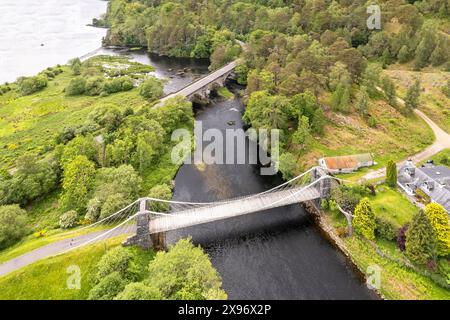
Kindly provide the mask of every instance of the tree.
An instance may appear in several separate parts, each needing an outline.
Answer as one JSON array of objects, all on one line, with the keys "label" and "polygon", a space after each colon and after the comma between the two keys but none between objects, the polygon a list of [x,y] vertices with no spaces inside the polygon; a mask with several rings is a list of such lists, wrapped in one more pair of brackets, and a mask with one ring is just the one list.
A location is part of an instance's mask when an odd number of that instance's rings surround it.
[{"label": "tree", "polygon": [[154,286],[151,281],[147,281],[144,283],[139,282],[126,285],[125,289],[115,297],[115,300],[124,300],[128,301],[135,300],[162,300],[163,297],[159,289]]},{"label": "tree", "polygon": [[406,254],[409,259],[416,263],[421,264],[425,264],[429,261],[435,259],[436,253],[436,248],[432,226],[427,216],[423,210],[421,210],[416,214],[415,214],[408,230],[406,233]]},{"label": "tree", "polygon": [[450,254],[450,228],[448,215],[446,211],[440,204],[435,203],[431,203],[426,206],[425,211],[427,217],[430,222],[434,232],[435,240],[437,248],[437,254],[444,257]]},{"label": "tree", "polygon": [[163,86],[160,80],[159,80],[155,77],[150,77],[150,78],[144,81],[139,87],[139,94],[146,99],[150,100],[154,100],[161,97],[163,94]]},{"label": "tree", "polygon": [[129,278],[130,276],[129,270],[130,264],[132,257],[128,250],[121,246],[117,246],[112,249],[108,250],[101,258],[97,265],[97,272],[95,276],[96,282],[98,282],[105,277],[115,272],[122,278]]},{"label": "tree", "polygon": [[178,242],[166,252],[158,252],[156,256],[149,264],[149,269],[148,281],[151,281],[153,286],[160,291],[164,299],[175,300],[191,300],[226,299],[227,295],[221,288],[221,282],[220,277],[212,265],[210,260],[200,247],[196,247],[191,243],[190,239],[183,239]]},{"label": "tree", "polygon": [[431,55],[430,60],[430,61],[433,66],[437,66],[441,65],[447,61],[449,61],[448,60],[450,56],[450,46],[449,42],[450,42],[447,38],[447,36],[443,37],[440,37],[439,41],[438,41],[436,46]]},{"label": "tree", "polygon": [[86,89],[86,82],[85,78],[81,77],[76,77],[71,80],[65,90],[65,95],[70,96],[81,95],[85,93]]},{"label": "tree", "polygon": [[333,110],[338,111],[344,112],[345,113],[349,112],[350,104],[349,105],[350,99],[350,88],[348,84],[341,82],[340,82],[337,87],[332,96],[332,106]]},{"label": "tree", "polygon": [[21,239],[27,232],[27,226],[26,228],[27,221],[26,216],[26,212],[17,205],[8,205],[6,206],[0,206],[0,249],[4,249],[8,247]]},{"label": "tree", "polygon": [[312,119],[313,119],[311,123],[311,127],[314,132],[318,134],[323,134],[325,125],[326,125],[326,119],[325,114],[322,108],[319,106],[314,112]]},{"label": "tree", "polygon": [[[172,199],[172,189],[166,184],[160,184],[162,185],[157,185],[150,189],[148,196],[150,198],[159,199],[168,201]],[[157,212],[165,212],[169,210],[169,203],[163,202],[159,202],[151,200],[150,203],[150,210]]]},{"label": "tree", "polygon": [[360,202],[356,207],[354,212],[354,216],[353,225],[356,232],[357,232],[366,238],[370,240],[374,240],[375,238],[376,223],[375,216],[373,212],[368,198],[363,198]]},{"label": "tree", "polygon": [[70,59],[69,63],[71,70],[72,68],[73,74],[77,76],[81,74],[81,60],[79,58],[75,58],[71,60]]},{"label": "tree", "polygon": [[299,120],[299,122],[297,130],[294,134],[292,138],[293,142],[300,145],[302,148],[306,148],[310,142],[312,138],[311,133],[311,129],[309,123],[309,118],[305,116],[301,116]]},{"label": "tree", "polygon": [[419,102],[421,87],[420,81],[421,80],[417,79],[412,86],[409,87],[406,94],[405,101],[405,106],[409,109],[411,110],[417,108],[419,104]]},{"label": "tree", "polygon": [[394,83],[389,76],[384,76],[382,79],[382,88],[385,94],[389,104],[394,107],[398,106],[397,105],[397,99],[395,85]]},{"label": "tree", "polygon": [[89,194],[91,193],[94,181],[95,173],[95,165],[84,156],[77,156],[65,167],[63,182],[63,193],[61,197],[61,202],[63,207],[68,210],[75,210],[79,212],[84,211],[89,198]]},{"label": "tree", "polygon": [[37,75],[39,76],[31,77],[23,77],[19,78],[17,82],[18,88],[19,93],[23,96],[31,95],[32,94],[45,88],[48,84],[48,80],[46,76],[42,75]]},{"label": "tree", "polygon": [[127,281],[122,278],[118,272],[114,272],[107,275],[101,279],[99,283],[90,290],[88,298],[90,300],[112,300],[121,292],[122,292],[127,284]]},{"label": "tree", "polygon": [[356,104],[359,112],[361,116],[366,117],[368,113],[368,108],[369,96],[367,92],[367,88],[365,86],[361,86],[356,98],[357,98],[357,100]]},{"label": "tree", "polygon": [[89,161],[95,161],[97,157],[97,151],[96,146],[94,140],[92,136],[77,136],[72,140],[65,146],[62,154],[60,160],[60,164],[63,169],[68,163],[69,163],[76,157],[81,155],[86,157]]},{"label": "tree", "polygon": [[363,84],[367,89],[367,91],[370,97],[376,97],[378,94],[378,86],[380,85],[382,69],[380,65],[375,63],[371,63],[373,64],[368,64],[363,74]]},{"label": "tree", "polygon": [[406,63],[411,59],[411,55],[410,50],[407,45],[403,45],[399,51],[397,57],[399,62],[402,63]]},{"label": "tree", "polygon": [[279,170],[282,174],[283,178],[286,180],[293,178],[296,172],[297,168],[297,160],[295,156],[291,153],[289,152],[284,152],[286,153],[282,153],[279,159]]},{"label": "tree", "polygon": [[387,164],[386,173],[386,182],[388,186],[392,188],[396,188],[397,184],[397,168],[396,164],[393,160],[389,160]]}]

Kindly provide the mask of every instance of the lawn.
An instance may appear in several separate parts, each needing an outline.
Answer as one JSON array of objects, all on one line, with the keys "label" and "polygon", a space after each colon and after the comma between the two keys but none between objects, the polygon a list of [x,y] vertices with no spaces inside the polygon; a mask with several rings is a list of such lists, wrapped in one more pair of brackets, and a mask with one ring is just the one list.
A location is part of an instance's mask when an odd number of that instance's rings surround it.
[{"label": "lawn", "polygon": [[393,223],[399,228],[405,224],[411,221],[413,216],[419,209],[411,203],[406,197],[398,191],[390,188],[384,185],[377,187],[377,196],[370,196],[370,201],[375,214],[376,215],[385,219]]},{"label": "lawn", "polygon": [[[53,299],[66,300],[82,300],[87,298],[90,290],[93,286],[93,275],[97,264],[103,254],[109,249],[120,244],[123,240],[123,237],[118,237],[105,242],[82,248],[76,250],[63,255],[53,257],[40,261],[0,278],[0,299],[4,300],[8,299],[21,300],[31,299],[34,300],[49,300]],[[68,289],[67,282],[71,274],[66,270],[71,266],[79,266],[81,273],[81,286],[80,290],[72,289]],[[135,248],[130,248],[136,255],[139,266],[145,268],[154,256],[154,251],[145,251]]]},{"label": "lawn", "polygon": [[429,160],[433,160],[435,165],[439,165],[450,166],[450,149],[444,149],[444,150],[436,154],[435,155],[419,164],[420,165],[424,164],[425,163]]}]

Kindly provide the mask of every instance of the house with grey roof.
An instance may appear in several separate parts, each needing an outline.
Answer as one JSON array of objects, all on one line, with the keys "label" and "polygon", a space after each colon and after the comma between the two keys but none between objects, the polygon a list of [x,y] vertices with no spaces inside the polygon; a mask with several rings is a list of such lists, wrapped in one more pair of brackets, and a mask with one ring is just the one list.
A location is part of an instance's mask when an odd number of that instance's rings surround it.
[{"label": "house with grey roof", "polygon": [[430,198],[431,201],[442,205],[450,214],[450,168],[443,166],[436,166],[432,163],[428,163],[421,167],[415,167],[412,162],[408,162],[398,171],[398,184],[408,195],[415,196],[419,190]]}]

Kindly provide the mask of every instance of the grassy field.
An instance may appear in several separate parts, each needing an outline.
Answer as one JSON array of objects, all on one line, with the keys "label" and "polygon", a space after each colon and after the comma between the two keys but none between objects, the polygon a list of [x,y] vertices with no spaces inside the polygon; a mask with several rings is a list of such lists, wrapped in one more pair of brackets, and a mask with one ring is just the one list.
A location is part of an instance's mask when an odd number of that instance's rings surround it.
[{"label": "grassy field", "polygon": [[392,65],[385,71],[392,79],[395,82],[399,96],[403,98],[406,94],[407,87],[411,86],[417,77],[421,80],[422,92],[419,109],[425,113],[444,130],[450,133],[450,99],[445,96],[442,91],[442,88],[450,78],[450,72],[446,72],[433,68],[426,68],[419,72],[415,71],[410,71],[408,65]]},{"label": "grassy field", "polygon": [[[69,67],[62,66],[63,72],[50,81],[45,89],[29,96],[21,96],[14,90],[0,96],[0,168],[10,169],[14,166],[14,162],[17,157],[27,152],[31,152],[43,155],[55,146],[54,137],[66,126],[74,126],[83,124],[86,120],[88,114],[96,107],[102,105],[115,105],[122,109],[130,107],[136,110],[148,104],[148,102],[140,96],[136,88],[130,91],[116,93],[105,97],[95,96],[66,96],[63,91],[74,76]],[[113,60],[107,58],[104,63],[114,65]],[[122,57],[115,63],[124,62]],[[130,70],[135,71],[136,67]]]},{"label": "grassy field", "polygon": [[[105,242],[82,248],[72,252],[40,261],[0,278],[0,299],[5,300],[7,299],[20,300],[30,299],[35,300],[49,300],[53,299],[64,300],[82,300],[87,298],[90,290],[94,286],[92,276],[95,272],[96,265],[104,253],[109,249],[120,244],[123,240],[123,237],[118,237]],[[81,273],[81,286],[80,290],[72,289],[68,289],[67,284],[70,275],[67,271],[67,268],[74,265],[79,266]],[[154,256],[154,251],[145,251],[135,248],[130,248],[137,259],[136,264],[145,268]]]},{"label": "grassy field", "polygon": [[377,196],[370,196],[370,201],[373,209],[376,215],[394,223],[398,227],[400,227],[407,223],[411,221],[413,216],[418,210],[406,197],[398,191],[383,185],[377,187]]}]

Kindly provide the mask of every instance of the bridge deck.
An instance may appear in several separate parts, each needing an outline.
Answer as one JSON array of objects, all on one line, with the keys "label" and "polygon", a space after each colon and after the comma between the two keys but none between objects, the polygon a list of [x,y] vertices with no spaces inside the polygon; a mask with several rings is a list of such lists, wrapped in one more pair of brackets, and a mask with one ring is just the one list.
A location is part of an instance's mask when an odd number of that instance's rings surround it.
[{"label": "bridge deck", "polygon": [[165,97],[161,99],[158,105],[163,105],[165,101],[174,97],[180,95],[184,97],[188,97],[203,88],[235,69],[237,65],[237,61],[234,61],[200,79],[182,89],[177,92],[170,94]]},{"label": "bridge deck", "polygon": [[301,187],[293,189],[273,192],[254,197],[245,198],[198,208],[189,209],[169,215],[152,218],[150,222],[150,233],[155,233],[164,232],[196,225],[215,221],[234,217],[251,213],[265,210],[296,203],[308,201],[320,198],[320,193],[316,188],[311,187],[301,191]]}]

